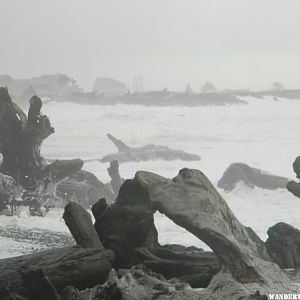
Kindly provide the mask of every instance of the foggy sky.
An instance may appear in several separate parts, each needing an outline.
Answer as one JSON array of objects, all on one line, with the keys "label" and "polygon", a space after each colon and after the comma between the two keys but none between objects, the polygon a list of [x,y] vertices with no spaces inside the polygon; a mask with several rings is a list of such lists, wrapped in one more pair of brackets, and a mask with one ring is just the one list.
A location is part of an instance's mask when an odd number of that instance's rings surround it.
[{"label": "foggy sky", "polygon": [[91,89],[95,78],[101,76],[113,77],[129,84],[133,75],[140,74],[144,76],[144,89],[160,89],[166,87],[173,90],[183,90],[188,82],[197,92],[205,81],[210,80],[219,88],[241,88],[246,87],[254,89],[268,88],[272,81],[282,81],[288,88],[300,87],[300,25],[299,18],[300,0],[294,0],[84,0],[0,0],[0,74],[11,74],[15,78],[30,77],[48,73],[65,73],[73,77],[86,89]]}]

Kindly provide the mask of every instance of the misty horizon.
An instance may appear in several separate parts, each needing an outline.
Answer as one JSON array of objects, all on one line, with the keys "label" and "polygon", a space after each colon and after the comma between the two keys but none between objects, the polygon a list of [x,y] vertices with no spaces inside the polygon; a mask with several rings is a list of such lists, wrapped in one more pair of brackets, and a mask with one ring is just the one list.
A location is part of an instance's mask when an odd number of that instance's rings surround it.
[{"label": "misty horizon", "polygon": [[17,79],[35,77],[44,74],[62,73],[72,77],[86,90],[91,90],[96,77],[105,77],[114,78],[130,85],[134,75],[144,75],[144,90],[159,90],[165,88],[176,91],[184,90],[189,83],[196,93],[206,81],[211,81],[219,90],[248,88],[254,90],[268,89],[273,81],[282,81],[286,88],[300,88],[297,71],[300,66],[300,43],[297,38],[300,28],[297,18],[297,13],[300,3],[293,0],[285,1],[246,1],[240,2],[232,0],[223,3],[216,1],[144,1],[132,0],[124,2],[120,1],[81,1],[58,0],[42,3],[36,0],[22,2],[3,0],[2,5],[3,15],[0,20],[2,41],[0,48],[0,58],[1,74],[8,74]]}]

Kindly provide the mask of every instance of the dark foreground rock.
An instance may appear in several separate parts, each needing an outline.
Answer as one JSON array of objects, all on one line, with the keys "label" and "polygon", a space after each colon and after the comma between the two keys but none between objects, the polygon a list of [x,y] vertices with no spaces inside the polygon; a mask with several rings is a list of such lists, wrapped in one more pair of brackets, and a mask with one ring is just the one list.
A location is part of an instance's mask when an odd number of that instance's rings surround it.
[{"label": "dark foreground rock", "polygon": [[181,150],[172,149],[165,146],[151,144],[143,146],[138,148],[130,147],[120,140],[117,139],[110,134],[107,134],[108,138],[112,141],[117,148],[119,153],[110,154],[105,156],[101,159],[101,162],[119,161],[120,163],[127,162],[131,162],[152,160],[156,160],[160,159],[169,161],[174,160],[193,161],[197,161],[201,159],[197,154],[191,154]]},{"label": "dark foreground rock", "polygon": [[269,236],[266,242],[266,246],[270,255],[275,262],[282,268],[290,268],[297,269],[300,265],[300,231],[292,226],[286,223],[280,222],[273,226],[268,229],[268,234]]},{"label": "dark foreground rock", "polygon": [[246,164],[242,163],[233,163],[226,169],[222,177],[218,182],[218,187],[223,189],[227,191],[232,191],[235,187],[238,182],[244,182],[247,186],[251,187],[255,187],[255,186],[266,189],[271,189],[286,188],[288,180],[287,178],[274,175],[270,174],[265,171],[251,167]]},{"label": "dark foreground rock", "polygon": [[110,190],[107,185],[103,184],[96,176],[91,173],[86,171],[81,170],[73,174],[66,179],[59,183],[56,190],[56,194],[62,201],[60,206],[63,207],[72,200],[86,208],[88,208],[92,205],[96,203],[100,198],[105,198],[110,204],[114,199],[114,194]]}]

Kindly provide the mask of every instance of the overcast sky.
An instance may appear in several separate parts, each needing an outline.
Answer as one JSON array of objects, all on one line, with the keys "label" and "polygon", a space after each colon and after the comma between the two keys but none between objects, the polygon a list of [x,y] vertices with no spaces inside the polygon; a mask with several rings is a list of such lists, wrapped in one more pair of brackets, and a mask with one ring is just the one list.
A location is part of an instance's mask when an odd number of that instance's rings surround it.
[{"label": "overcast sky", "polygon": [[65,73],[73,77],[86,89],[91,89],[95,78],[101,76],[112,77],[129,84],[134,74],[144,75],[144,89],[161,89],[165,87],[175,90],[183,90],[188,82],[194,91],[198,91],[205,81],[210,80],[219,88],[247,88],[257,89],[269,87],[272,81],[281,81],[288,87],[300,87],[300,0],[295,0],[66,0],[0,0],[0,73],[11,75],[15,78],[30,77],[48,73]]}]

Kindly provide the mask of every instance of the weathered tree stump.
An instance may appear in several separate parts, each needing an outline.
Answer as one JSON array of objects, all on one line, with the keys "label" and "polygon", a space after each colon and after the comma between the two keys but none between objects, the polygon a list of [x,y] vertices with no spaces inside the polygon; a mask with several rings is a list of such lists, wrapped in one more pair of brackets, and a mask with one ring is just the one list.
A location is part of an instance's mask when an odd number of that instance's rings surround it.
[{"label": "weathered tree stump", "polygon": [[118,195],[120,188],[122,185],[124,181],[125,180],[121,178],[119,171],[119,165],[117,160],[114,160],[110,162],[110,167],[106,170],[108,170],[108,173],[111,178],[111,185],[115,195]]},{"label": "weathered tree stump", "polygon": [[92,222],[91,215],[82,207],[78,204],[74,202],[70,202],[65,208],[63,216],[64,220],[75,240],[78,245],[84,248],[95,248],[104,249],[95,229]]},{"label": "weathered tree stump", "polygon": [[22,185],[26,190],[34,190],[41,185],[46,185],[50,181],[56,182],[81,169],[83,165],[83,161],[79,159],[67,161],[56,161],[48,166],[46,162],[40,154],[41,143],[50,135],[54,133],[54,129],[51,125],[49,120],[46,115],[41,114],[42,100],[35,96],[30,99],[30,106],[28,116],[12,101],[6,88],[0,88],[0,152],[2,153],[3,159],[0,169],[1,172],[14,178],[18,184]]},{"label": "weathered tree stump", "polygon": [[118,153],[115,153],[104,156],[100,161],[103,162],[109,162],[117,160],[119,163],[128,162],[142,161],[153,160],[161,159],[169,161],[174,160],[193,161],[197,161],[201,159],[199,155],[188,153],[184,151],[170,148],[166,146],[160,145],[148,144],[141,147],[131,147],[127,145],[122,141],[109,134],[106,135],[113,143],[118,149]]}]

